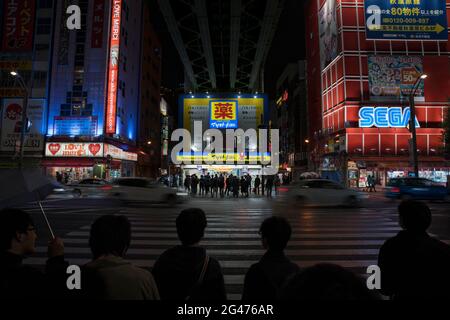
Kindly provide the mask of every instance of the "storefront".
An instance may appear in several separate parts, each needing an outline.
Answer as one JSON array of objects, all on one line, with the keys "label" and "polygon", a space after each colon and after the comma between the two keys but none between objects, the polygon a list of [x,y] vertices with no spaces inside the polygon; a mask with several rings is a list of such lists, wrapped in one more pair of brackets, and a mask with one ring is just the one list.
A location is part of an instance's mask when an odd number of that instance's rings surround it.
[{"label": "storefront", "polygon": [[[393,161],[387,162],[365,161],[359,160],[355,161],[349,160],[347,169],[348,177],[348,183],[349,187],[358,188],[363,188],[367,186],[368,177],[371,176],[375,178],[377,185],[384,187],[387,185],[390,179],[414,176],[414,168],[406,161]],[[419,177],[428,179],[445,186],[450,175],[450,167],[446,167],[444,162],[424,162],[419,164]]]},{"label": "storefront", "polygon": [[46,144],[45,158],[42,164],[47,175],[56,178],[60,175],[62,182],[68,183],[88,178],[115,179],[114,178],[134,176],[136,170],[137,154],[132,152],[125,151],[115,146],[104,143],[63,143],[54,142]]}]

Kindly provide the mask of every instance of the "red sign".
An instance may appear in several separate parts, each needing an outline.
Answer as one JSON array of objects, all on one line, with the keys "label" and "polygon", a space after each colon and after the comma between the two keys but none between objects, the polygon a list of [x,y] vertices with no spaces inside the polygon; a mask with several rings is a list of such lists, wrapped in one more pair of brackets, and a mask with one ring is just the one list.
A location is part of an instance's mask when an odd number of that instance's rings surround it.
[{"label": "red sign", "polygon": [[104,153],[104,143],[46,143],[46,151],[45,153],[46,157],[64,157],[69,158],[76,157],[95,158],[99,158],[103,157]]},{"label": "red sign", "polygon": [[110,37],[109,70],[108,89],[106,115],[106,134],[115,134],[116,132],[117,99],[118,78],[119,66],[120,40],[121,12],[122,0],[112,0],[111,25]]},{"label": "red sign", "polygon": [[104,19],[105,5],[105,0],[95,0],[94,3],[93,16],[91,40],[91,48],[102,48],[103,44]]},{"label": "red sign", "polygon": [[215,105],[214,115],[214,119],[220,120],[233,119],[234,119],[233,106],[233,104],[229,103],[219,103]]},{"label": "red sign", "polygon": [[3,33],[2,51],[17,52],[32,51],[35,14],[35,0],[4,0],[4,12],[2,12],[3,20]]}]

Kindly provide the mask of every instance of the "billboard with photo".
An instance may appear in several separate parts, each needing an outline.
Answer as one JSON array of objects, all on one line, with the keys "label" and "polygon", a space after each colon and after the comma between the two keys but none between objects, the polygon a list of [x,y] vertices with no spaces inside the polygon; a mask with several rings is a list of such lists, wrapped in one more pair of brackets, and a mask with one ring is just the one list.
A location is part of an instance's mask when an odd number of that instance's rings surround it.
[{"label": "billboard with photo", "polygon": [[321,68],[323,69],[338,56],[338,33],[336,15],[336,0],[327,0],[319,12],[319,38],[320,46]]},{"label": "billboard with photo", "polygon": [[[23,99],[5,99],[3,105],[2,111],[1,132],[1,140],[0,151],[13,152],[19,152],[22,125],[23,103]],[[44,147],[44,138],[43,134],[44,130],[43,126],[44,122],[45,99],[33,99],[28,101],[27,113],[28,121],[27,127],[25,135],[24,150],[26,152],[42,152]]]},{"label": "billboard with photo", "polygon": [[448,38],[447,25],[446,0],[365,0],[366,35],[367,39],[380,40],[447,40]]},{"label": "billboard with photo", "polygon": [[[414,86],[417,80],[423,73],[423,64],[422,57],[412,56],[388,56],[368,55],[369,81],[369,85],[370,95],[372,99],[378,99],[383,100],[385,96],[390,98],[394,97],[408,97],[412,92]],[[421,81],[416,92],[416,97],[424,98],[424,82]]]}]

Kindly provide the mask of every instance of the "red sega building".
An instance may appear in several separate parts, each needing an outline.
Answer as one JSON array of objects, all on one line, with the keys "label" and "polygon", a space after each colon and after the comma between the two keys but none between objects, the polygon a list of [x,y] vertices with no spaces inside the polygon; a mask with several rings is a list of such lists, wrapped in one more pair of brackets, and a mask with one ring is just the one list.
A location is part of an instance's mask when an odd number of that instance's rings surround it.
[{"label": "red sega building", "polygon": [[[306,30],[309,92],[308,104],[310,119],[311,161],[323,176],[342,181],[353,187],[365,186],[368,176],[373,175],[382,186],[392,177],[406,176],[413,171],[410,156],[410,144],[411,134],[406,126],[400,128],[375,126],[369,127],[361,125],[361,109],[367,107],[380,108],[400,108],[404,112],[409,106],[408,99],[375,96],[374,92],[380,95],[380,88],[371,89],[369,81],[377,81],[369,71],[369,65],[381,57],[404,61],[417,59],[421,70],[410,73],[413,84],[422,72],[429,77],[419,87],[421,92],[415,101],[417,119],[420,125],[417,131],[417,146],[419,157],[420,175],[444,184],[450,174],[449,163],[445,161],[443,153],[443,131],[442,126],[445,114],[450,104],[450,62],[448,29],[443,30],[447,35],[447,40],[367,40],[365,8],[363,0],[310,0],[306,5]],[[447,24],[450,25],[450,0],[446,0]],[[336,25],[334,31],[329,22],[334,19]],[[323,46],[324,35],[328,44]],[[325,20],[328,29],[324,29],[323,24]]]}]

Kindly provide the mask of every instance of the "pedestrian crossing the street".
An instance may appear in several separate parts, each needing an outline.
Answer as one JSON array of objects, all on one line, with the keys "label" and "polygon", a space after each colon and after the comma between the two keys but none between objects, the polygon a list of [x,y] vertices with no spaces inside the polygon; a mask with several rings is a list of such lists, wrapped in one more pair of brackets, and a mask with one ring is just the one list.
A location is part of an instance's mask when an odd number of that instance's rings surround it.
[{"label": "pedestrian crossing the street", "polygon": [[[386,239],[395,235],[400,229],[392,217],[381,210],[363,209],[309,209],[289,208],[282,210],[255,202],[252,207],[230,202],[219,202],[204,199],[189,206],[206,208],[208,223],[204,239],[200,244],[206,247],[208,253],[219,261],[223,269],[228,298],[234,300],[241,298],[245,274],[250,266],[258,261],[264,253],[258,232],[260,224],[267,218],[273,215],[286,217],[290,222],[293,230],[291,240],[286,251],[287,256],[302,268],[308,267],[319,263],[331,263],[338,264],[364,276],[368,267],[377,263],[378,250]],[[179,244],[176,232],[175,221],[180,209],[123,208],[115,212],[127,216],[131,223],[133,232],[131,245],[126,258],[138,266],[151,269],[161,253],[171,247]],[[86,224],[65,234],[64,238],[66,257],[69,263],[81,265],[89,261],[90,253],[88,242],[90,225]],[[28,264],[41,266],[45,264],[47,248],[39,245],[35,257],[27,259]]]}]

